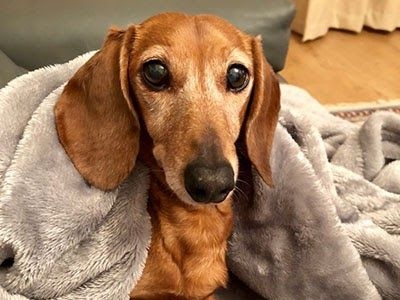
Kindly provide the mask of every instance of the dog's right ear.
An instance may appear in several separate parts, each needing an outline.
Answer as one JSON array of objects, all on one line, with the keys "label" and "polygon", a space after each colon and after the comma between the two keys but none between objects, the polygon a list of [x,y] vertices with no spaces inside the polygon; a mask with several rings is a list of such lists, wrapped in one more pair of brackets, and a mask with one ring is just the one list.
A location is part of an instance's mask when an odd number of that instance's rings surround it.
[{"label": "dog's right ear", "polygon": [[89,61],[80,68],[67,84],[55,107],[55,116],[57,132],[61,143],[78,171],[88,183],[102,190],[110,190],[116,188],[128,175],[134,167],[139,148],[139,141],[140,129],[137,115],[133,107],[128,72],[129,61],[135,36],[135,27],[131,26],[126,30],[111,29],[100,51],[95,54]]}]

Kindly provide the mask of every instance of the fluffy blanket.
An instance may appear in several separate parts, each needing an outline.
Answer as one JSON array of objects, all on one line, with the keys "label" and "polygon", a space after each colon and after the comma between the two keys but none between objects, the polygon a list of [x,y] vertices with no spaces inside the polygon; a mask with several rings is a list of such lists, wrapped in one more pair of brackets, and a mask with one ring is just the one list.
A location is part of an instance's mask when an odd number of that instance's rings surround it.
[{"label": "fluffy blanket", "polygon": [[[228,258],[230,270],[256,292],[267,299],[400,299],[400,116],[389,113],[380,113],[372,116],[363,125],[356,125],[332,116],[302,89],[288,85],[282,85],[282,109],[280,123],[276,131],[271,161],[275,186],[272,190],[255,174],[255,197],[243,203],[235,202],[235,227],[230,241]],[[146,209],[148,179],[146,167],[137,165],[131,175],[117,190],[106,193],[86,185],[59,143],[54,126],[53,107],[67,80],[93,53],[89,53],[68,63],[38,70],[17,78],[0,91],[0,299],[129,299],[128,294],[140,276],[144,266],[151,233],[150,221]]]}]

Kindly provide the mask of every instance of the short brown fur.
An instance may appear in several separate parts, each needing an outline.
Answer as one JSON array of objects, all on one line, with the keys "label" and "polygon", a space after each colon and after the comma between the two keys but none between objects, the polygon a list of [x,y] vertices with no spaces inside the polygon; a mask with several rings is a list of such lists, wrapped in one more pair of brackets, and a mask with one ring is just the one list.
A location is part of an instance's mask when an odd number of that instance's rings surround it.
[{"label": "short brown fur", "polygon": [[[243,154],[247,165],[253,165],[266,183],[272,185],[271,169],[268,162],[279,109],[279,87],[275,77],[263,55],[260,40],[244,34],[224,20],[208,15],[193,16],[171,13],[156,16],[139,25],[130,26],[127,30],[111,30],[101,50],[84,65],[67,84],[55,108],[56,124],[60,141],[77,169],[89,184],[104,190],[114,189],[126,178],[138,159],[150,169],[150,184],[148,210],[152,221],[152,238],[148,257],[142,276],[130,294],[133,299],[171,299],[212,300],[215,289],[225,286],[228,280],[225,259],[227,243],[231,230],[233,216],[231,204],[234,191],[222,203],[203,205],[195,203],[185,190],[183,182],[183,170],[211,144],[220,157],[228,161],[232,167],[237,181],[244,180],[251,186],[251,181],[248,168],[245,178],[239,173],[243,160],[238,158],[238,153]],[[148,88],[141,77],[143,62],[150,58],[161,59],[170,67],[171,83],[166,91],[156,92]],[[226,70],[229,64],[241,62],[249,69],[250,79],[249,86],[239,93],[232,93],[226,89]],[[236,145],[242,145],[244,149],[238,149]]]}]

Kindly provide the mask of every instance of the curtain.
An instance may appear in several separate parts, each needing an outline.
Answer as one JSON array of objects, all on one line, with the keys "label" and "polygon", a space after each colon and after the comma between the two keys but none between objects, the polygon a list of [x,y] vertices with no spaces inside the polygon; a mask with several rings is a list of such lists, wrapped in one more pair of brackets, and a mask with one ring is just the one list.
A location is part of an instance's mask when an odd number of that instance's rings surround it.
[{"label": "curtain", "polygon": [[400,26],[400,0],[294,0],[296,5],[297,13],[292,25],[293,30],[303,35],[303,41],[314,39],[324,35],[328,32],[329,28],[334,28],[343,29],[360,32],[364,25],[378,30],[393,31]]}]

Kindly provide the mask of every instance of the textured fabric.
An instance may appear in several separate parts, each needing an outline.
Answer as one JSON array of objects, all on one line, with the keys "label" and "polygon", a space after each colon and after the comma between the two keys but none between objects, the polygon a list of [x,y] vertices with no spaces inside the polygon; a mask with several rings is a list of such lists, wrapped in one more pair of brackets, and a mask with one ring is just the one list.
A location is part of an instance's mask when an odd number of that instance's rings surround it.
[{"label": "textured fabric", "polygon": [[400,27],[400,2],[397,0],[354,0],[350,1],[346,0],[294,0],[297,8],[297,13],[292,25],[293,30],[303,35],[303,41],[314,39],[324,35],[328,32],[329,28],[334,28],[343,29],[360,32],[365,25],[378,30],[393,31]]},{"label": "textured fabric", "polygon": [[[400,299],[400,239],[400,194],[398,190],[400,151],[400,117],[391,113],[373,115],[364,125],[355,125],[331,115],[302,89],[282,84],[282,111],[273,146],[271,162],[275,187],[269,189],[254,172],[255,197],[243,203],[235,201],[235,227],[230,241],[228,258],[230,270],[253,290],[268,299],[378,299]],[[58,141],[54,124],[53,107],[66,81],[90,57],[91,53],[65,64],[38,70],[17,78],[0,91],[0,242],[0,299],[126,299],[142,272],[151,234],[150,221],[146,209],[148,180],[146,168],[139,164],[123,184],[117,190],[106,193],[88,186],[77,172]]]},{"label": "textured fabric", "polygon": [[38,70],[16,79],[0,91],[0,201],[0,261],[14,256],[14,265],[10,268],[0,267],[0,295],[5,293],[4,288],[11,294],[15,294],[35,299],[128,299],[128,294],[141,274],[147,254],[147,249],[150,239],[150,220],[146,210],[148,181],[147,172],[143,167],[137,166],[129,178],[115,191],[106,193],[88,186],[77,172],[58,140],[54,123],[53,107],[62,90],[64,83],[91,54],[64,65]]},{"label": "textured fabric", "polygon": [[277,129],[271,160],[275,187],[271,189],[258,179],[255,180],[257,194],[250,203],[236,203],[234,233],[232,237],[229,258],[229,264],[232,271],[258,293],[270,299],[381,299],[400,299],[400,198],[400,137],[400,116],[393,113],[381,113],[373,115],[362,125],[357,125],[331,115],[314,99],[302,89],[288,85],[281,85],[282,95],[281,127]]}]

